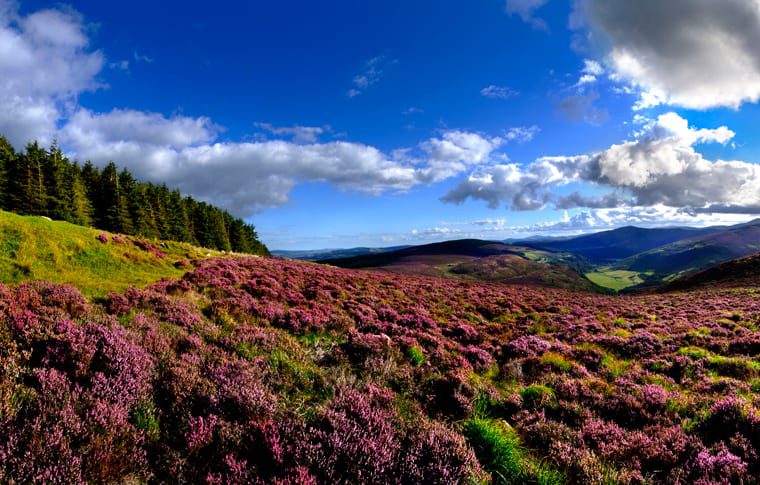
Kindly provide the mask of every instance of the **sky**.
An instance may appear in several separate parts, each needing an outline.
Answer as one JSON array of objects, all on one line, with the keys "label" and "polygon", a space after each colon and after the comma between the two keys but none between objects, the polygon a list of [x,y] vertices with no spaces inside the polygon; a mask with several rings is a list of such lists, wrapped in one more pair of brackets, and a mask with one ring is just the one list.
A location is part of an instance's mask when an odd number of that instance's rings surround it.
[{"label": "sky", "polygon": [[29,140],[57,141],[71,158],[128,167],[140,180],[162,183],[219,206],[254,224],[261,238],[271,249],[306,249],[413,244],[465,237],[496,239],[589,232],[633,224],[642,226],[731,224],[760,216],[760,0],[559,0],[251,1],[52,2],[0,0],[0,132],[20,150]]}]

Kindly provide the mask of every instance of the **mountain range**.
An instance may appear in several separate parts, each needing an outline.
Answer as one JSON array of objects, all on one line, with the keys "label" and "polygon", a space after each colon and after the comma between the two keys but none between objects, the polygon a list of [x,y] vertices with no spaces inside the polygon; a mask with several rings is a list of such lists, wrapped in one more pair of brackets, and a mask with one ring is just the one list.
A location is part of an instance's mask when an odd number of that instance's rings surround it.
[{"label": "mountain range", "polygon": [[631,226],[574,237],[563,238],[511,240],[504,242],[469,239],[397,248],[355,248],[314,254],[312,259],[322,263],[346,268],[375,270],[516,284],[529,284],[598,291],[632,291],[669,284],[719,264],[760,252],[760,219],[734,226],[645,228]]}]

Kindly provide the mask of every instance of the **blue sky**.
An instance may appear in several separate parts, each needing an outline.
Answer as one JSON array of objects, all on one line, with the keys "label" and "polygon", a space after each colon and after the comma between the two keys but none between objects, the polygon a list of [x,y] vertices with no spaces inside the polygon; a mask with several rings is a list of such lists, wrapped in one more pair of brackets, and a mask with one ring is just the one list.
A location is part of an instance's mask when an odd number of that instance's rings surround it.
[{"label": "blue sky", "polygon": [[540,233],[575,233],[624,225],[713,224],[746,220],[760,214],[760,142],[755,131],[760,117],[760,58],[753,42],[760,37],[760,5],[757,0],[699,1],[548,0],[331,2],[81,2],[0,1],[0,129],[19,148],[29,139],[59,140],[69,155],[103,164],[110,158],[145,179],[169,184],[251,220],[270,248],[287,249],[406,244],[462,237],[505,238]]}]

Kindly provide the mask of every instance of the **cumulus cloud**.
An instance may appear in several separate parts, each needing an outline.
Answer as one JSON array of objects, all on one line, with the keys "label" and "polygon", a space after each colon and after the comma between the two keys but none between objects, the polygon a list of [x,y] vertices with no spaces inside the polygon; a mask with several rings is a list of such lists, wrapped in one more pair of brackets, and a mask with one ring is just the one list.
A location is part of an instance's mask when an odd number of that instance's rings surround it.
[{"label": "cumulus cloud", "polygon": [[[685,119],[674,113],[666,113],[645,126],[633,140],[614,145],[600,152],[577,156],[543,157],[525,166],[512,163],[495,165],[476,169],[441,199],[446,202],[461,203],[468,199],[483,200],[492,208],[503,204],[515,210],[533,210],[542,208],[550,203],[559,208],[663,205],[676,208],[705,211],[712,207],[733,207],[738,213],[760,206],[760,166],[743,161],[707,160],[694,147],[703,143],[728,143],[735,134],[727,128],[701,129],[690,127]],[[585,197],[578,194],[559,196],[553,190],[573,183],[588,183],[613,189],[612,193],[596,197]]]},{"label": "cumulus cloud", "polygon": [[165,117],[158,114],[124,111],[96,114],[83,110],[73,116],[62,132],[62,140],[78,157],[99,162],[118,160],[141,178],[166,182],[200,198],[219,204],[239,215],[248,216],[258,209],[281,205],[287,202],[289,193],[296,184],[307,181],[324,181],[341,189],[377,195],[386,191],[405,191],[417,185],[435,182],[460,174],[469,167],[499,159],[494,153],[502,142],[499,138],[489,139],[477,134],[452,130],[422,143],[413,150],[419,158],[411,156],[409,151],[400,152],[397,157],[388,156],[376,148],[358,143],[340,142],[299,144],[281,140],[262,141],[248,143],[214,142],[217,128],[205,118]]},{"label": "cumulus cloud", "polygon": [[443,133],[441,137],[430,139],[420,144],[420,149],[424,153],[422,161],[417,162],[425,165],[418,170],[419,176],[424,182],[431,183],[440,181],[462,173],[470,167],[486,164],[494,159],[494,152],[502,145],[504,140],[498,136],[490,138],[476,133],[456,130],[452,130]]},{"label": "cumulus cloud", "polygon": [[590,31],[589,39],[607,52],[606,59],[614,78],[631,84],[640,89],[641,97],[636,107],[643,108],[665,103],[695,109],[722,107],[738,108],[742,103],[759,101],[760,92],[760,0],[636,0],[578,0],[575,5],[574,19],[579,19]]},{"label": "cumulus cloud", "polygon": [[480,94],[485,97],[493,99],[501,99],[503,100],[516,95],[517,92],[508,87],[504,86],[490,85],[480,90]]},{"label": "cumulus cloud", "polygon": [[23,17],[18,15],[13,3],[0,1],[0,131],[15,145],[22,145],[34,138],[46,143],[54,138],[57,124],[78,93],[100,87],[95,77],[104,64],[104,55],[99,51],[91,51],[82,20],[75,12],[49,9],[38,11]]},{"label": "cumulus cloud", "polygon": [[525,22],[529,24],[535,29],[547,31],[548,30],[548,26],[544,20],[535,16],[535,12],[540,8],[546,4],[549,0],[506,0],[506,12],[511,15],[517,15]]}]

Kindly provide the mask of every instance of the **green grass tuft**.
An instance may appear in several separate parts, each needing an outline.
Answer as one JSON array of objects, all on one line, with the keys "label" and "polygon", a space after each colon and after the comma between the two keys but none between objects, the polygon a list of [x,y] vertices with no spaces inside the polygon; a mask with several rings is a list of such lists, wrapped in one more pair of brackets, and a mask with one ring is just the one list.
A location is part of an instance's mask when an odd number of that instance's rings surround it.
[{"label": "green grass tuft", "polygon": [[424,353],[420,347],[415,345],[416,346],[409,347],[406,352],[407,356],[412,364],[412,365],[416,366],[420,366],[424,363],[426,359]]},{"label": "green grass tuft", "polygon": [[477,456],[484,469],[492,475],[492,483],[498,485],[532,483],[549,485],[564,483],[563,475],[529,456],[521,445],[519,437],[515,430],[502,420],[479,418],[472,418],[465,422],[464,433]]}]

